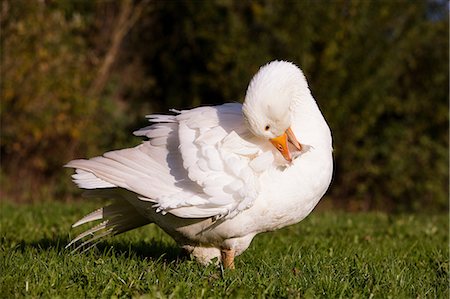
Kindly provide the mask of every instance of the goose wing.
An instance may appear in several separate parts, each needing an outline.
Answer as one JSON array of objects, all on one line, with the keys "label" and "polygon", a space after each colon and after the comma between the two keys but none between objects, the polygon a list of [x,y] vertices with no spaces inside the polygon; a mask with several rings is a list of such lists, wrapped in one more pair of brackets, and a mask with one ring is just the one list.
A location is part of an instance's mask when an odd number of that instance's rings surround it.
[{"label": "goose wing", "polygon": [[86,160],[73,160],[65,166],[77,169],[72,179],[80,188],[89,189],[120,187],[136,193],[140,200],[150,202],[152,207],[163,213],[171,213],[182,218],[225,217],[230,218],[252,206],[260,191],[259,177],[274,166],[274,152],[262,142],[254,137],[248,130],[242,115],[242,105],[237,103],[208,107],[201,107],[190,110],[177,111],[177,115],[148,115],[151,125],[135,132],[136,136],[143,136],[150,138],[137,147],[108,152],[102,156]]}]

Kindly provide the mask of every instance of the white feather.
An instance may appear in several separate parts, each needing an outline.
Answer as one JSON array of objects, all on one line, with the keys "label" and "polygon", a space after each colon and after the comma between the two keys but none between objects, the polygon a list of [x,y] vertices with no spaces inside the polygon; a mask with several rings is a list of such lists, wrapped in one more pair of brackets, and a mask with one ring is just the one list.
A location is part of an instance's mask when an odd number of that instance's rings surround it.
[{"label": "white feather", "polygon": [[[246,95],[244,117],[242,105],[237,103],[179,111],[173,109],[174,115],[147,115],[151,125],[136,131],[135,135],[149,138],[137,147],[115,151],[87,160],[73,160],[65,166],[77,169],[72,179],[80,188],[89,189],[90,194],[119,201],[96,211],[76,222],[74,226],[97,220],[104,221],[76,237],[70,245],[80,240],[79,247],[90,246],[96,241],[108,235],[120,233],[154,221],[186,248],[191,248],[196,255],[211,258],[221,251],[201,248],[234,248],[237,255],[245,250],[256,233],[275,229],[300,221],[310,213],[329,185],[332,173],[331,136],[330,131],[308,88],[305,78],[297,67],[288,62],[273,62],[260,69],[251,82]],[[268,141],[284,125],[289,125],[306,150],[296,154],[292,163],[287,163]],[[263,129],[269,124],[273,125],[270,130]]]}]

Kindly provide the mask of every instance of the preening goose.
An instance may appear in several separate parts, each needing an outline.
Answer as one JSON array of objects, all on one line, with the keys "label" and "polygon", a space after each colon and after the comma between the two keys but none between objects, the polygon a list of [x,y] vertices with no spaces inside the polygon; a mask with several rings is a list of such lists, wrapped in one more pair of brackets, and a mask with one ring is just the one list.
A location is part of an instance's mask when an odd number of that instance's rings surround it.
[{"label": "preening goose", "polygon": [[330,130],[309,89],[302,71],[292,63],[283,61],[273,61],[261,67],[249,84],[243,105],[234,103],[176,111],[174,115],[148,115],[151,125],[133,133],[148,139],[136,147],[108,152],[102,156],[86,160],[73,160],[65,166],[77,169],[72,179],[80,188],[89,189],[89,195],[111,199],[112,203],[84,217],[72,226],[76,226],[95,220],[104,220],[75,238],[68,246],[79,244],[76,248],[87,247],[106,235],[121,233],[154,222],[175,239],[178,244],[192,254],[199,262],[206,264],[216,257],[226,268],[234,268],[234,257],[246,250],[256,234],[277,229],[299,222],[311,212],[328,188],[332,175],[332,140]]}]

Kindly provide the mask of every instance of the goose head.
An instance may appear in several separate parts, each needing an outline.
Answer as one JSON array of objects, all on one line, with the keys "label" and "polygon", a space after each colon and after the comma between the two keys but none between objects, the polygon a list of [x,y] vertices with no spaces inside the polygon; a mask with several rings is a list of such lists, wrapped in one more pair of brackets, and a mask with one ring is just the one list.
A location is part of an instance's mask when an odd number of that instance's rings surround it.
[{"label": "goose head", "polygon": [[302,96],[305,92],[309,92],[306,80],[302,72],[297,66],[292,63],[284,61],[273,61],[260,68],[249,84],[243,106],[243,111],[244,117],[247,121],[250,131],[255,135],[271,142],[287,161],[292,162],[292,157],[288,147],[289,142],[298,150],[302,149],[301,145],[294,134],[291,128],[291,123],[295,106],[300,102]]}]

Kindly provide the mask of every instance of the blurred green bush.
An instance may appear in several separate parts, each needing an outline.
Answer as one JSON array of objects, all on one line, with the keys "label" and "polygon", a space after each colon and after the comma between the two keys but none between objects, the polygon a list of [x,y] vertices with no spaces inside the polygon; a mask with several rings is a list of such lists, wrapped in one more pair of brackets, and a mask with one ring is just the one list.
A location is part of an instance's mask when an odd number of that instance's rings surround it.
[{"label": "blurred green bush", "polygon": [[140,143],[130,132],[146,123],[143,115],[170,109],[243,100],[248,82],[260,66],[273,59],[291,60],[303,69],[312,91],[333,131],[336,167],[334,181],[329,193],[334,205],[354,209],[418,210],[423,208],[438,210],[448,208],[448,84],[449,80],[448,9],[446,1],[270,1],[87,1],[6,1],[1,4],[2,45],[1,158],[1,196],[18,200],[60,199],[73,192],[67,172],[60,167],[73,158],[97,155],[107,150]]}]

